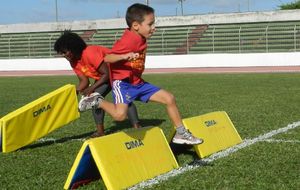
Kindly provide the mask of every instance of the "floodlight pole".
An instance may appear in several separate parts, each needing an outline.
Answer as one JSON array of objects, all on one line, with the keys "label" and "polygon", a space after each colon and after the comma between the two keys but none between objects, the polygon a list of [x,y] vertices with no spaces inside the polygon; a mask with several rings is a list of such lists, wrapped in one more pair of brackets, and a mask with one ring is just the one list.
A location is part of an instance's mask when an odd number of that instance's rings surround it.
[{"label": "floodlight pole", "polygon": [[146,5],[149,5],[149,0],[146,0]]},{"label": "floodlight pole", "polygon": [[180,2],[181,6],[181,14],[183,17],[184,12],[183,14],[183,1],[186,1],[184,0],[177,0]]},{"label": "floodlight pole", "polygon": [[248,9],[248,13],[250,10],[250,0],[247,0]]},{"label": "floodlight pole", "polygon": [[55,11],[56,18],[56,22],[58,22],[58,11],[57,0],[55,0],[55,7],[56,13]]}]

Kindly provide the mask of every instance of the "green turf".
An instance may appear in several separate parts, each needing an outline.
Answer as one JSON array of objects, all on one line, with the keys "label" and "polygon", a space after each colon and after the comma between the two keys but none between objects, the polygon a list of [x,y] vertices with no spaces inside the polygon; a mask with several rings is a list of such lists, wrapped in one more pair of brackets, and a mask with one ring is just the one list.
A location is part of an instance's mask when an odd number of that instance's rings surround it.
[{"label": "green turf", "polygon": [[[300,120],[300,74],[296,73],[281,74],[277,73],[269,74],[167,74],[145,75],[144,78],[148,81],[172,92],[176,97],[177,103],[183,118],[195,116],[215,111],[226,111],[234,124],[242,139],[250,139]],[[271,138],[288,142],[260,142],[246,148],[242,149],[237,152],[191,171],[172,178],[148,189],[296,189],[300,189],[300,142],[300,129],[297,128]],[[10,153],[0,153],[0,189],[62,189],[70,169],[83,142],[79,140],[91,134],[95,129],[91,113],[83,113],[80,119],[49,134],[45,138],[54,138],[57,142],[42,142],[38,141],[17,151]],[[50,76],[48,77],[0,77],[0,117],[68,83],[75,84],[78,80],[73,76]],[[172,126],[166,114],[164,107],[154,103],[144,104],[136,102],[142,126],[160,126],[168,137]],[[184,166],[194,161],[196,154],[191,148],[175,153],[180,166]],[[106,116],[106,133],[112,133],[122,130],[131,130],[128,122],[114,123],[110,117]],[[105,189],[103,182],[99,180],[79,189]],[[107,98],[111,99],[110,93]]]}]

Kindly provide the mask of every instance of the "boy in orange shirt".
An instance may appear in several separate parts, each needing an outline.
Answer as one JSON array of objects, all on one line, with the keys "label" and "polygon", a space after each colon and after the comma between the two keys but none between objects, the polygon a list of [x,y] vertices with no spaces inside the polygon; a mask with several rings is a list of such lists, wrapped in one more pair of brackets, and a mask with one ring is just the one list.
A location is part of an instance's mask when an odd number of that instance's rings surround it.
[{"label": "boy in orange shirt", "polygon": [[181,144],[199,144],[204,143],[202,139],[194,137],[184,126],[179,112],[176,103],[174,95],[167,91],[142,80],[142,74],[145,67],[145,61],[147,46],[147,39],[151,37],[155,30],[154,22],[155,23],[154,9],[146,5],[140,4],[134,4],[127,9],[126,17],[126,21],[129,28],[125,30],[123,36],[115,44],[112,49],[111,53],[107,54],[105,58],[105,62],[109,63],[111,68],[111,76],[112,76],[114,104],[103,99],[103,97],[97,95],[85,98],[79,103],[83,111],[100,107],[110,114],[114,119],[119,121],[125,119],[129,104],[135,100],[139,100],[145,103],[149,101],[160,103],[165,105],[170,119],[176,127],[176,133],[172,140],[174,143]]},{"label": "boy in orange shirt", "polygon": [[[83,39],[78,35],[69,31],[65,31],[56,41],[54,46],[54,50],[59,54],[63,55],[69,62],[73,70],[79,79],[79,83],[76,87],[76,91],[86,97],[90,95],[101,95],[104,97],[111,91],[111,87],[109,77],[109,69],[106,63],[104,63],[104,58],[106,54],[110,51],[108,48],[101,46],[95,46],[93,45],[87,46]],[[96,137],[104,135],[104,117],[105,113],[102,108],[92,110],[93,115],[96,125],[97,131],[90,137]],[[128,110],[128,116],[134,128],[139,128],[138,117],[135,105],[131,103]],[[94,80],[94,83],[90,85],[89,78]]]}]

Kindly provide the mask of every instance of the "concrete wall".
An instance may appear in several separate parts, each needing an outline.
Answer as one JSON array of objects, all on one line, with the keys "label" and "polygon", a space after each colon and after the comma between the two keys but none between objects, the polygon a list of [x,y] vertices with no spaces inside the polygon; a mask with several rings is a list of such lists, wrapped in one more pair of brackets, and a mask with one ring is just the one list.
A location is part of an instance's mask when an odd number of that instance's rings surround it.
[{"label": "concrete wall", "polygon": [[[211,24],[238,23],[261,22],[284,21],[291,21],[300,20],[300,10],[287,10],[283,11],[278,11],[256,12],[237,13],[215,14],[196,15],[184,16],[156,17],[156,26],[169,26],[188,25]],[[118,28],[126,28],[125,18],[121,18],[119,19],[91,20],[84,21],[64,22],[24,24],[0,25],[0,33],[10,33],[33,32],[61,31],[66,29],[77,30],[109,29]]]},{"label": "concrete wall", "polygon": [[[185,55],[175,55],[153,56],[146,56],[146,68],[184,68],[219,67],[242,67],[265,66],[299,66],[300,64],[299,59],[300,61],[300,52],[293,53],[266,53],[244,54],[217,54]],[[71,70],[69,63],[63,58],[52,58],[50,59],[16,59],[0,60],[0,71],[18,71],[41,70]]]}]

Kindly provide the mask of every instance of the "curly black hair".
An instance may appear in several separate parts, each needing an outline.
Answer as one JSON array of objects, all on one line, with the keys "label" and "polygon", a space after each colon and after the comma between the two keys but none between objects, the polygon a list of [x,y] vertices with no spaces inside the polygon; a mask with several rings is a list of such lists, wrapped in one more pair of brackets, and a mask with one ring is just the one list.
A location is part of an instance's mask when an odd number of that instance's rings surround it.
[{"label": "curly black hair", "polygon": [[83,51],[87,46],[85,42],[78,34],[74,33],[69,30],[65,30],[61,36],[57,39],[54,45],[54,49],[57,53],[61,53],[65,51],[69,51],[75,56],[80,57]]}]

